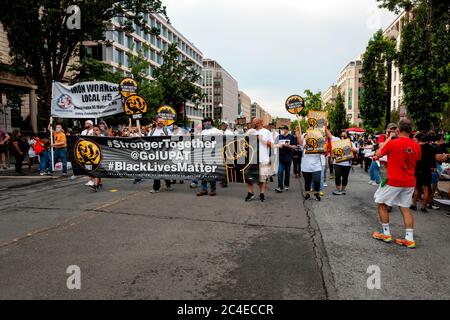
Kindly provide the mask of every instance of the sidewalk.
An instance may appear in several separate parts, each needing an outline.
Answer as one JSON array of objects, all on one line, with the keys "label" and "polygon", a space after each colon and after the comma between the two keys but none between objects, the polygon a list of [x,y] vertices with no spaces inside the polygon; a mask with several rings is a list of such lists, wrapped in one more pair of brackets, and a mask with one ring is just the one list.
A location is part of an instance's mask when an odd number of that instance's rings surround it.
[{"label": "sidewalk", "polygon": [[[40,176],[39,169],[39,165],[33,165],[30,170],[24,162],[23,169],[24,176],[17,176],[15,173],[14,164],[7,169],[0,169],[0,190],[19,188],[33,185],[42,183],[48,181],[61,178],[61,174],[59,171],[52,176]],[[69,170],[69,179],[72,173]]]},{"label": "sidewalk", "polygon": [[[334,196],[330,193],[334,190],[334,180],[327,179],[329,186],[326,190],[326,195],[320,203],[314,202],[309,202],[320,229],[329,259],[339,299],[450,299],[450,293],[448,285],[450,281],[450,235],[449,230],[450,218],[445,215],[445,210],[431,210],[427,213],[414,212],[415,224],[415,232],[414,236],[418,247],[414,251],[394,244],[386,244],[375,240],[371,237],[374,230],[379,227],[378,213],[373,198],[377,187],[368,185],[369,176],[358,167],[350,173],[348,191],[346,196]],[[402,217],[398,208],[393,208],[391,215],[391,230],[395,238],[404,237],[404,230]],[[367,273],[368,267],[375,265],[381,269],[381,290],[368,290],[367,285],[367,280],[371,274]]]}]

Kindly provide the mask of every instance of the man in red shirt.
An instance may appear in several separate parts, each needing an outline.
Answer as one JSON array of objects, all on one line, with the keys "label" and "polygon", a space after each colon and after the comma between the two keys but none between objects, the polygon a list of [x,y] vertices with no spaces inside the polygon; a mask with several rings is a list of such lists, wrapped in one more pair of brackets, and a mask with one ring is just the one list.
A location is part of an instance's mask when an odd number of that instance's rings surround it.
[{"label": "man in red shirt", "polygon": [[416,182],[415,171],[417,161],[421,159],[421,146],[409,137],[412,131],[412,121],[403,118],[399,123],[395,134],[391,134],[380,147],[376,155],[379,157],[387,156],[388,160],[387,173],[387,181],[381,184],[374,197],[377,204],[382,228],[382,232],[374,232],[373,237],[388,243],[392,242],[392,237],[389,227],[389,218],[388,207],[399,206],[404,220],[406,232],[405,239],[395,239],[397,244],[406,246],[409,248],[415,248],[416,244],[413,237],[414,221],[410,208]]}]

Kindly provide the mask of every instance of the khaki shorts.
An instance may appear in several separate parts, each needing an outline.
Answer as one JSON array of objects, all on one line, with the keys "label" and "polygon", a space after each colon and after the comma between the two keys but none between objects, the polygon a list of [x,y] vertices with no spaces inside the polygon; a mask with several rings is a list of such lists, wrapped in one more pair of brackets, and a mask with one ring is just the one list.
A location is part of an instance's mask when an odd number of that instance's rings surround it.
[{"label": "khaki shorts", "polygon": [[261,183],[265,183],[267,179],[268,179],[273,175],[272,172],[272,167],[270,163],[268,164],[264,164],[260,163],[259,168],[259,182]]},{"label": "khaki shorts", "polygon": [[387,185],[383,187],[379,187],[374,196],[375,203],[380,204],[384,204],[392,207],[397,206],[404,208],[410,208],[412,201],[412,197],[414,192],[414,188],[406,188],[394,187]]}]

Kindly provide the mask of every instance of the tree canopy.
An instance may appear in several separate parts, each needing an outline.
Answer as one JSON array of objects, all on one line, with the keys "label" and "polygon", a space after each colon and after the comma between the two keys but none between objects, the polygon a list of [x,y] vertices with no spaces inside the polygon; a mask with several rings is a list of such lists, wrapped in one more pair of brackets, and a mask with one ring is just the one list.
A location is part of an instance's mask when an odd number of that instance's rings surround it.
[{"label": "tree canopy", "polygon": [[23,0],[1,0],[0,5],[0,21],[7,33],[10,47],[10,53],[15,63],[26,68],[27,73],[39,86],[38,93],[40,97],[40,111],[46,116],[50,113],[51,87],[53,81],[62,81],[70,62],[78,53],[78,47],[81,42],[89,40],[98,41],[104,40],[105,31],[113,17],[124,17],[128,11],[135,13],[122,20],[119,24],[124,31],[132,31],[134,26],[138,26],[147,33],[158,34],[159,30],[148,27],[145,23],[146,15],[150,13],[159,13],[166,17],[166,11],[160,0],[130,0],[122,1],[100,0],[80,0],[75,3],[80,7],[81,29],[69,29],[66,24],[71,15],[66,13],[67,8],[74,3],[69,0],[56,1],[52,0],[39,0],[35,1]]},{"label": "tree canopy", "polygon": [[363,90],[359,108],[364,127],[369,130],[375,129],[380,127],[387,109],[390,105],[390,83],[388,83],[388,61],[393,61],[396,56],[395,44],[393,40],[384,37],[382,30],[378,30],[370,40],[363,56],[362,77]]}]

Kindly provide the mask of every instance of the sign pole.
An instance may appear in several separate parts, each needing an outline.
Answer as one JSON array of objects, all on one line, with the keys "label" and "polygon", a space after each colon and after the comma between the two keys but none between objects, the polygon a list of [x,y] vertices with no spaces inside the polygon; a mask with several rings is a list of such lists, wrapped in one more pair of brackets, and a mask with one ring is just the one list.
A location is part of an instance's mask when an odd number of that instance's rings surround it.
[{"label": "sign pole", "polygon": [[55,169],[54,162],[54,151],[53,142],[54,144],[53,137],[53,126],[52,128],[53,122],[53,118],[51,115],[50,119],[50,123],[49,130],[50,128],[51,145],[51,159],[52,171],[53,173]]}]

